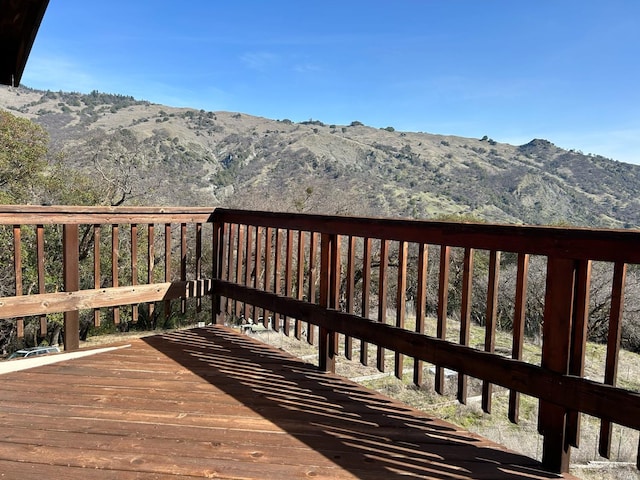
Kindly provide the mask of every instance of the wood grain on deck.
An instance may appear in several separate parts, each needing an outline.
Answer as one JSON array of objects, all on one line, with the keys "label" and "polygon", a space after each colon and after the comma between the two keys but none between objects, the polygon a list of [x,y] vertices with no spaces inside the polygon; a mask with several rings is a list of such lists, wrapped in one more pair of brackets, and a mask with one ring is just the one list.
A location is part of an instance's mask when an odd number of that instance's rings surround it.
[{"label": "wood grain on deck", "polygon": [[174,479],[207,478],[240,479],[390,479],[411,477],[429,479],[528,479],[575,478],[543,472],[538,463],[473,434],[334,375],[324,373],[284,353],[224,327],[215,326],[132,340],[131,347],[0,376],[0,479]]}]

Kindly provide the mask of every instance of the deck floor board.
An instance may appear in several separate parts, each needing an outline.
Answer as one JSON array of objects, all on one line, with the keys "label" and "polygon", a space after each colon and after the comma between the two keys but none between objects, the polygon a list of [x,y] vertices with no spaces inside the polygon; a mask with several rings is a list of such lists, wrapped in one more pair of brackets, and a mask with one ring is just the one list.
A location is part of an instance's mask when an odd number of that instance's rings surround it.
[{"label": "deck floor board", "polygon": [[324,373],[278,350],[223,327],[213,326],[132,340],[131,347],[3,375],[0,398],[0,479],[31,478],[168,480],[199,478],[244,479],[289,479],[302,478],[349,479],[390,479],[411,477],[429,479],[549,479],[562,477],[543,471],[537,462],[335,375]]}]

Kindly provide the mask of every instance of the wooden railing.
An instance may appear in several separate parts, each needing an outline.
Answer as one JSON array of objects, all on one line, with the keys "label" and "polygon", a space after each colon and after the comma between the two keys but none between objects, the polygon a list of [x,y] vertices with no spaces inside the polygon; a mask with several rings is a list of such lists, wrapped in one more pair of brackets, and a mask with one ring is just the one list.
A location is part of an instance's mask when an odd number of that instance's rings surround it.
[{"label": "wooden railing", "polygon": [[[0,211],[0,239],[13,264],[0,267],[14,272],[12,285],[3,285],[3,296],[0,300],[0,319],[16,318],[17,337],[23,337],[25,317],[40,317],[40,337],[47,335],[47,315],[64,313],[64,343],[66,351],[79,347],[79,315],[81,311],[92,315],[94,326],[100,326],[101,318],[106,315],[117,325],[121,322],[122,307],[128,306],[127,320],[135,324],[139,317],[139,304],[146,304],[145,317],[150,318],[159,313],[155,309],[157,302],[162,302],[165,317],[172,314],[172,300],[180,299],[179,312],[186,313],[186,298],[196,298],[196,311],[202,308],[201,301],[210,294],[210,279],[202,272],[211,272],[211,208],[148,208],[1,206]],[[208,257],[209,265],[203,267],[203,260]],[[25,278],[25,272],[30,272],[30,278]],[[29,251],[27,245],[36,246]]]},{"label": "wooden railing", "polygon": [[[218,209],[213,214],[215,251],[213,289],[221,318],[262,318],[264,325],[295,336],[314,343],[314,326],[319,327],[319,367],[332,371],[339,347],[348,359],[357,348],[362,364],[373,362],[383,372],[392,363],[395,375],[401,379],[408,356],[412,358],[414,383],[423,384],[423,361],[435,365],[435,391],[443,392],[446,368],[458,372],[457,398],[466,402],[468,376],[482,381],[482,409],[490,413],[493,384],[510,389],[509,418],[517,423],[520,393],[539,398],[538,430],[544,436],[542,462],[552,471],[568,471],[571,446],[578,446],[581,412],[601,419],[599,454],[609,457],[612,423],[640,430],[640,394],[616,387],[627,266],[640,263],[640,236],[639,232],[369,219],[271,213]],[[607,344],[603,381],[584,378],[585,359],[592,263],[611,265]],[[526,330],[531,334],[531,308],[527,308],[530,262],[546,265],[546,278],[540,287],[544,305],[540,319],[542,354],[538,364],[523,361],[523,344]],[[499,313],[500,268],[509,262],[515,274],[511,294],[512,344],[507,356],[495,351],[496,327]],[[484,324],[484,337],[480,346],[469,344],[472,317]],[[448,327],[452,314],[460,317],[459,328],[453,333]],[[408,315],[405,307],[409,296],[415,305],[415,315]],[[344,346],[338,347],[338,333],[344,336]],[[482,290],[480,305],[476,292]],[[389,360],[384,350],[394,353]]]},{"label": "wooden railing", "polygon": [[[426,382],[425,362],[435,367],[435,391],[443,392],[447,369],[457,372],[457,399],[466,403],[469,377],[481,380],[482,408],[491,413],[494,384],[510,390],[509,419],[518,422],[521,393],[539,399],[538,430],[544,437],[542,460],[548,470],[567,471],[571,446],[578,446],[581,413],[601,419],[600,454],[608,456],[611,445],[611,427],[614,423],[640,431],[640,395],[616,386],[627,270],[634,272],[640,261],[640,232],[351,218],[199,208],[4,207],[0,208],[0,237],[5,254],[0,265],[6,280],[0,298],[0,318],[14,320],[19,335],[24,334],[25,319],[34,317],[44,336],[48,317],[63,313],[65,349],[78,348],[78,315],[90,316],[95,325],[104,320],[137,322],[139,306],[145,305],[145,315],[157,315],[156,304],[161,303],[164,315],[187,312],[188,304],[197,311],[210,300],[210,320],[220,322],[252,321],[318,345],[320,368],[333,371],[337,352],[402,377],[408,366],[416,385]],[[593,266],[597,263],[610,269],[604,373],[601,381],[585,378],[585,356]],[[525,335],[538,336],[543,349],[540,361],[525,361],[523,353]],[[512,334],[509,349],[496,349],[497,326],[507,319]],[[535,270],[543,276],[537,293],[532,291]],[[534,292],[542,296],[539,313],[531,305]],[[471,340],[478,323],[482,329],[482,340]],[[502,281],[508,272],[514,277],[508,289]]]}]

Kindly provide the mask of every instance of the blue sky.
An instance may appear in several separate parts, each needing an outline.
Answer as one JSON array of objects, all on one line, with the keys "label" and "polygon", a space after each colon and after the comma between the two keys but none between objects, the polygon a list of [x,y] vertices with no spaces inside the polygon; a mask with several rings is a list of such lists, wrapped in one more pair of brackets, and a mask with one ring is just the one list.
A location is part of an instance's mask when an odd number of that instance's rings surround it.
[{"label": "blue sky", "polygon": [[488,136],[498,141],[520,145],[534,138],[544,138],[564,148],[599,154],[622,161],[640,164],[640,1],[634,0],[352,0],[292,1],[153,0],[51,0],[21,82],[32,88],[69,91],[118,93],[172,106],[240,112],[276,119],[320,120],[327,124],[348,124],[356,120],[375,127],[474,137]]}]

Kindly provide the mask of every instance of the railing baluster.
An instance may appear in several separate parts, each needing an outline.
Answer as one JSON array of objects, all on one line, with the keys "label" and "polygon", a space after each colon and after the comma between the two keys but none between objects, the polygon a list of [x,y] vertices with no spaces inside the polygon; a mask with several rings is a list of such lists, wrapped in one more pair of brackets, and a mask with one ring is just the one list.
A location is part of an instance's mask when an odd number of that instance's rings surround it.
[{"label": "railing baluster", "polygon": [[[305,243],[305,232],[301,230],[298,232],[297,255],[297,259],[296,296],[298,300],[304,300],[304,283]],[[296,339],[300,340],[302,336],[302,321],[296,317],[295,322],[295,326],[294,330]]]},{"label": "railing baluster", "polygon": [[[94,224],[93,229],[93,240],[94,246],[93,251],[94,269],[93,267],[94,283],[94,288],[97,289],[101,288],[101,257],[100,259],[101,251],[101,225],[98,224]],[[94,326],[98,328],[101,324],[101,312],[100,308],[94,308]]]},{"label": "railing baluster", "polygon": [[[36,230],[36,247],[38,287],[38,293],[45,293],[46,289],[45,260],[44,258],[45,254],[45,250],[44,225],[37,225]],[[40,335],[44,337],[47,335],[47,315],[40,315]]]},{"label": "railing baluster", "polygon": [[[407,273],[407,259],[408,251],[407,242],[403,241],[400,241],[398,247],[398,273],[396,297],[396,327],[404,329],[406,310],[406,295]],[[395,377],[402,380],[403,376],[404,362],[404,357],[400,352],[395,352]]]},{"label": "railing baluster", "polygon": [[[440,245],[439,279],[438,296],[437,323],[436,333],[437,338],[444,340],[446,336],[449,279],[450,263],[450,246]],[[435,391],[440,394],[444,394],[444,367],[436,365],[435,370]]]},{"label": "railing baluster", "polygon": [[[253,251],[252,253],[253,243],[253,234],[252,236],[253,228],[246,224],[246,228],[245,253],[244,255],[245,261],[244,279],[243,284],[246,286],[251,286],[252,265]],[[244,308],[244,316],[247,320],[247,322],[250,317],[254,321],[254,317],[252,317],[250,305],[247,303],[245,303]]]},{"label": "railing baluster", "polygon": [[[528,277],[529,255],[525,254],[519,254],[517,261],[517,271],[513,327],[512,352],[512,358],[516,360],[522,360],[523,349],[525,328],[525,321]],[[508,417],[511,422],[517,424],[519,420],[519,392],[515,390],[510,390],[509,397],[509,404]]]},{"label": "railing baluster", "polygon": [[331,260],[330,271],[331,275],[330,280],[330,292],[329,307],[338,310],[340,309],[340,298],[341,294],[340,290],[341,282],[341,235],[333,235],[331,243]]},{"label": "railing baluster", "polygon": [[[286,233],[285,268],[285,296],[292,297],[293,273],[293,232],[291,229],[287,229]],[[283,321],[283,326],[285,335],[290,336],[290,320],[288,316],[284,316]]]},{"label": "railing baluster", "polygon": [[196,312],[200,313],[202,309],[202,298],[204,295],[204,290],[202,281],[202,223],[197,222],[195,227],[196,231],[195,232],[195,277],[198,287],[198,292],[196,300]]},{"label": "railing baluster", "polygon": [[[112,282],[112,287],[119,287],[119,270],[118,266],[119,260],[119,226],[116,224],[112,224],[112,239],[111,260],[112,272],[111,270]],[[115,325],[118,325],[120,322],[120,310],[119,306],[113,306],[113,320]]]},{"label": "railing baluster", "polygon": [[[355,262],[356,242],[357,238],[354,236],[349,236],[348,239],[347,265],[346,278],[346,311],[349,313],[354,313],[354,301],[355,279]],[[344,339],[344,344],[345,356],[348,360],[352,360],[353,348],[353,342],[351,336],[346,335]]]},{"label": "railing baluster", "polygon": [[[382,323],[386,323],[387,307],[387,274],[389,254],[389,241],[385,239],[380,241],[380,254],[379,277],[378,302],[378,322]],[[377,349],[376,365],[378,370],[381,372],[385,372],[385,349],[378,344]]]},{"label": "railing baluster", "polygon": [[[233,223],[228,224],[229,232],[229,239],[227,243],[226,268],[225,271],[225,279],[232,282],[234,269],[234,257],[235,259],[234,250],[236,242],[236,237],[237,225]],[[226,299],[225,311],[227,315],[232,315],[235,310],[234,306],[237,300],[232,299]]]},{"label": "railing baluster", "polygon": [[[272,292],[271,284],[273,273],[272,261],[273,245],[273,229],[267,226],[265,234],[265,253],[264,266],[265,264],[264,273],[264,290],[268,292]],[[263,325],[267,328],[276,328],[272,325],[269,325],[269,314],[272,313],[264,309]]]},{"label": "railing baluster", "polygon": [[[253,287],[258,289],[260,285],[260,280],[262,277],[262,269],[263,263],[262,261],[263,251],[262,247],[263,243],[264,228],[259,226],[255,227],[255,242],[254,271],[254,276]],[[253,317],[255,322],[257,323],[260,316],[258,308],[254,304],[253,309]],[[264,324],[264,312],[262,309],[263,322]]]},{"label": "railing baluster", "polygon": [[[310,232],[309,264],[309,270],[308,301],[311,303],[317,303],[316,296],[316,282],[318,278],[317,271],[318,240],[318,232]],[[311,345],[313,345],[315,341],[315,327],[312,323],[307,323],[307,342]]]},{"label": "railing baluster", "polygon": [[[274,262],[274,293],[281,294],[282,290],[282,273],[281,269],[282,259],[282,230],[278,228],[275,229]],[[276,331],[280,331],[281,315],[277,312],[273,312],[273,329]]]},{"label": "railing baluster", "polygon": [[[13,225],[13,240],[14,262],[15,295],[20,297],[23,293],[22,260],[22,256],[21,252],[22,248],[21,235],[21,225]],[[16,331],[17,338],[24,338],[24,318],[20,317],[16,319]]]},{"label": "railing baluster", "polygon": [[[485,327],[485,340],[484,351],[493,353],[495,349],[496,321],[497,319],[499,270],[500,266],[500,252],[492,250],[490,253],[489,264],[489,273],[486,312]],[[492,397],[493,388],[490,382],[483,380],[482,385],[482,409],[487,413],[491,413]]]},{"label": "railing baluster", "polygon": [[[460,324],[460,337],[459,341],[460,345],[468,346],[470,338],[471,313],[472,300],[474,249],[470,248],[465,248],[463,264],[463,273],[462,294]],[[467,400],[467,375],[460,372],[458,374],[458,383],[457,398],[460,403],[466,404]]]},{"label": "railing baluster", "polygon": [[[224,263],[226,258],[224,254],[225,243],[225,223],[217,221],[213,223],[212,238],[212,280],[223,279],[223,272],[225,271],[225,267]],[[220,324],[224,322],[222,308],[222,304],[221,297],[214,292],[216,291],[212,289],[212,305],[211,320],[213,324]]]},{"label": "railing baluster", "polygon": [[[131,285],[138,285],[138,228],[137,224],[133,223],[131,225]],[[134,304],[132,307],[132,322],[137,324],[138,320],[138,305]]]},{"label": "railing baluster", "polygon": [[[572,349],[570,356],[569,373],[580,377],[584,377],[584,369],[588,328],[588,321],[590,297],[590,290],[592,261],[579,261],[577,267],[576,288],[576,292],[574,312],[574,320],[572,338]],[[580,427],[580,413],[574,410],[568,412],[567,423],[567,442],[575,447],[579,447]]]},{"label": "railing baluster", "polygon": [[[245,244],[245,234],[246,226],[238,224],[236,251],[236,256],[235,283],[241,284],[244,278],[242,273],[243,271]],[[235,318],[240,318],[241,314],[243,313],[244,309],[240,302],[235,302],[234,314]]]},{"label": "railing baluster", "polygon": [[[428,255],[428,245],[421,243],[419,245],[418,258],[417,287],[416,310],[416,322],[415,331],[420,334],[424,334],[425,329],[427,277]],[[415,385],[419,387],[423,384],[423,361],[416,359],[414,361],[414,377],[413,381]]]},{"label": "railing baluster", "polygon": [[[180,277],[181,281],[186,281],[187,277],[187,223],[181,223],[180,226]],[[182,296],[180,304],[180,311],[182,315],[186,314],[186,297]]]},{"label": "railing baluster", "polygon": [[[372,238],[364,238],[363,253],[362,280],[362,317],[369,319],[370,313],[370,300],[371,278],[372,246]],[[362,339],[360,349],[360,363],[366,367],[368,364],[368,344]]]},{"label": "railing baluster", "polygon": [[[147,231],[148,240],[147,249],[147,283],[150,284],[154,283],[155,255],[155,224],[148,224]],[[148,322],[150,325],[155,327],[155,303],[148,303],[147,309],[148,313]]]},{"label": "railing baluster", "polygon": [[[171,235],[172,229],[171,224],[167,223],[164,226],[164,238],[165,242],[164,251],[164,264],[165,268],[164,279],[165,282],[171,282]],[[168,321],[171,316],[171,300],[166,299],[164,303],[164,312],[165,320]]]},{"label": "railing baluster", "polygon": [[[604,380],[604,384],[615,386],[617,378],[618,360],[620,348],[622,327],[622,316],[624,300],[624,291],[626,279],[626,273],[627,265],[621,262],[616,262],[614,266],[614,272],[612,285],[611,302],[609,320],[609,327],[607,343],[607,350]],[[611,422],[607,420],[602,419],[600,429],[599,454],[603,457],[610,458],[610,451],[612,428]]]},{"label": "railing baluster", "polygon": [[[332,235],[331,240],[331,246],[330,257],[331,261],[330,268],[330,288],[329,307],[336,310],[340,310],[341,294],[341,241],[342,239],[340,235]],[[338,333],[332,330],[329,345],[333,362],[332,371],[335,372],[335,356],[337,355],[339,346]]]}]

